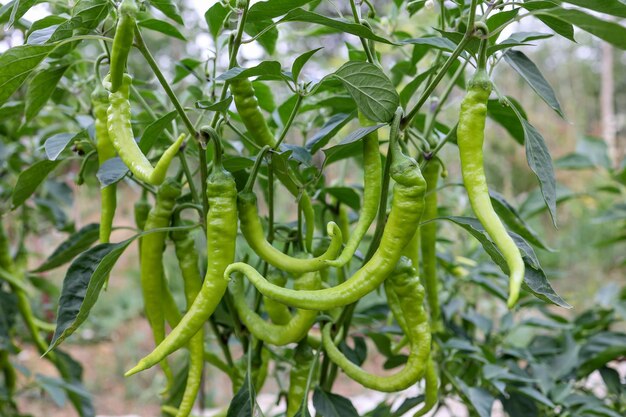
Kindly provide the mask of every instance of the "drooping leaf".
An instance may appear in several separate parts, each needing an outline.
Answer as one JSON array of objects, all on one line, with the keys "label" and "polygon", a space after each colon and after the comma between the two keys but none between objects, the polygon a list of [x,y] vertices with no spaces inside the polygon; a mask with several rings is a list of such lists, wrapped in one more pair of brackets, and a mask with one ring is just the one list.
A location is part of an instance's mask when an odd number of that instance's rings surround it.
[{"label": "drooping leaf", "polygon": [[59,133],[54,135],[47,138],[44,144],[44,147],[46,154],[47,159],[52,161],[56,160],[60,155],[67,147],[71,143],[76,140],[86,135],[86,131],[83,130],[77,133]]},{"label": "drooping leaf", "polygon": [[298,56],[294,61],[292,65],[292,79],[297,80],[303,67],[314,54],[324,47],[320,47],[315,49],[308,51]]},{"label": "drooping leaf", "polygon": [[520,144],[524,144],[524,128],[512,106],[515,106],[516,110],[525,119],[526,115],[520,104],[512,98],[507,96],[504,105],[497,99],[491,99],[488,101],[487,108],[488,116],[495,121],[501,126]]},{"label": "drooping leaf", "polygon": [[325,391],[318,387],[316,387],[313,396],[313,404],[317,413],[325,417],[358,417],[358,413],[349,399],[336,394]]},{"label": "drooping leaf", "polygon": [[386,125],[383,124],[376,125],[360,128],[352,132],[347,136],[338,144],[323,150],[325,157],[324,164],[327,165],[340,159],[350,156],[352,156],[356,149],[360,147],[360,140],[368,134],[377,130]]},{"label": "drooping leaf", "polygon": [[87,250],[94,243],[99,239],[99,224],[94,224],[92,223],[85,226],[70,236],[56,248],[52,254],[37,268],[32,272],[42,272],[50,270],[62,265],[74,258],[77,255]]},{"label": "drooping leaf", "polygon": [[323,147],[351,120],[357,115],[355,113],[345,114],[342,113],[334,115],[326,121],[324,125],[309,139],[307,141],[305,147],[313,154]]},{"label": "drooping leaf", "polygon": [[240,78],[247,78],[255,76],[262,76],[279,78],[283,77],[282,69],[280,63],[276,61],[264,61],[255,67],[247,68],[235,67],[219,75],[216,79],[222,81]]},{"label": "drooping leaf", "polygon": [[352,61],[345,64],[334,73],[334,77],[339,78],[357,104],[357,106],[367,119],[374,121],[387,123],[391,121],[399,104],[399,96],[388,77],[384,74],[380,68],[368,62]]},{"label": "drooping leaf", "polygon": [[181,17],[176,4],[173,0],[150,0],[150,5],[151,5],[159,10],[165,15],[179,24],[182,25],[184,24],[182,17]]},{"label": "drooping leaf", "polygon": [[229,13],[229,11],[221,2],[217,2],[209,8],[205,14],[205,19],[209,28],[209,31],[213,38],[215,40],[220,32]]},{"label": "drooping leaf", "polygon": [[152,147],[163,132],[167,127],[171,126],[172,121],[175,120],[178,114],[176,110],[174,110],[168,113],[167,113],[156,120],[146,127],[139,142],[139,146],[143,154],[147,154]]},{"label": "drooping leaf", "polygon": [[0,55],[0,105],[5,103],[8,98],[17,90],[31,73],[48,55],[54,47],[50,45],[21,45],[12,48]]},{"label": "drooping leaf", "polygon": [[123,161],[119,157],[115,157],[107,160],[100,166],[96,175],[101,185],[101,189],[109,185],[114,184],[121,180],[128,174],[129,170]]},{"label": "drooping leaf", "polygon": [[562,117],[564,116],[559,102],[552,88],[548,82],[543,76],[535,64],[523,53],[517,50],[509,50],[504,53],[504,57],[507,62],[514,69],[526,80],[531,87],[540,97],[545,102]]},{"label": "drooping leaf", "polygon": [[51,67],[36,74],[29,83],[26,95],[25,116],[27,122],[31,120],[36,116],[46,103],[56,88],[57,84],[67,69],[69,65],[60,65],[62,66]]},{"label": "drooping leaf", "polygon": [[134,238],[117,243],[106,243],[100,244],[82,253],[70,266],[64,279],[57,317],[57,325],[47,353],[56,347],[68,337],[75,332],[78,328],[87,318],[91,309],[97,300],[103,285],[111,270],[126,248],[133,242]]},{"label": "drooping leaf", "polygon": [[18,177],[17,182],[13,190],[12,197],[12,208],[20,207],[35,191],[37,188],[58,165],[60,161],[41,160],[20,173]]},{"label": "drooping leaf", "polygon": [[186,41],[185,36],[174,26],[168,22],[163,20],[153,19],[146,19],[138,22],[138,25],[147,29],[159,32],[171,37],[184,41]]}]

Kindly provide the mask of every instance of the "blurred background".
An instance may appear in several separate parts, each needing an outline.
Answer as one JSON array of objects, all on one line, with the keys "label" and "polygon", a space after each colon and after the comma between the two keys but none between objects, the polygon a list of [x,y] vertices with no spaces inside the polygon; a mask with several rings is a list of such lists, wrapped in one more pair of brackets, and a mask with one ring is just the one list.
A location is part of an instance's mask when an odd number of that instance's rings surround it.
[{"label": "blurred background", "polygon": [[[524,151],[501,126],[489,121],[486,143],[488,177],[494,189],[506,196],[553,251],[538,250],[538,255],[555,289],[575,309],[560,314],[571,315],[610,300],[625,284],[625,245],[621,242],[623,230],[615,226],[614,217],[624,202],[619,190],[625,183],[626,175],[614,175],[624,171],[624,153],[626,132],[626,54],[581,31],[576,31],[577,45],[557,36],[536,42],[538,46],[521,48],[536,64],[555,90],[564,112],[564,119],[551,111],[516,72],[504,63],[495,67],[494,80],[501,94],[516,98],[545,138],[555,163],[559,188],[558,229],[554,228],[547,213],[538,208],[536,180],[527,165]],[[109,288],[100,298],[86,323],[65,344],[67,350],[84,365],[86,386],[93,395],[96,408],[101,415],[115,416],[130,415],[152,416],[159,414],[155,396],[163,385],[160,375],[149,371],[129,379],[121,377],[124,371],[152,347],[148,325],[142,317],[137,254],[134,246],[127,250],[113,271]],[[147,43],[169,79],[181,71],[180,61],[188,57],[201,61],[211,57],[221,62],[226,57],[215,57],[204,14],[215,1],[188,0],[178,2],[185,21],[184,35],[193,42],[187,43],[146,30]],[[305,24],[293,24],[294,30],[280,32],[275,59],[287,66],[303,51],[324,46],[305,70],[305,77],[316,80],[337,68],[349,58],[346,43],[356,45],[355,39],[328,36],[320,46],[320,38],[303,36],[312,29]],[[75,199],[64,214],[77,228],[99,220],[94,205],[98,198],[96,188],[79,187],[68,181]],[[207,409],[224,407],[232,396],[228,381],[214,368],[208,367],[201,401]],[[51,396],[35,391],[22,399],[21,409],[35,416],[73,416],[73,410]],[[115,225],[133,227],[132,202],[140,189],[129,183],[120,184]],[[414,33],[429,31],[436,21],[436,10],[422,12],[409,20],[407,15],[386,23],[389,27]],[[39,259],[33,259],[33,266],[40,264],[67,235],[52,231],[29,241],[29,249],[39,254]],[[373,406],[381,398],[342,378],[338,391],[366,409],[368,400]],[[478,246],[468,236],[447,225],[441,225],[445,248]],[[26,349],[17,357],[24,367],[46,375],[48,364],[32,349]],[[444,150],[443,160],[448,161],[448,183],[460,182],[460,175],[456,147]],[[454,123],[463,91],[456,87],[442,114],[442,120]],[[241,64],[252,65],[266,56],[264,50],[252,42],[243,47]],[[173,250],[168,248],[166,255],[170,280],[180,306],[184,305],[180,280],[172,279],[175,274]],[[512,31],[551,31],[537,20],[527,19],[500,35],[504,38]],[[0,30],[0,52],[23,42],[18,32]],[[444,206],[459,202],[459,187],[448,187],[441,191],[440,200]],[[147,70],[137,53],[130,60],[130,71],[139,80]],[[42,300],[40,317],[55,318],[56,299]],[[34,21],[49,13],[49,5],[44,3],[33,8],[24,18]],[[47,281],[59,291],[65,268],[47,272]],[[353,172],[357,183],[361,172],[348,166],[337,170],[334,180],[350,182],[351,178],[339,178],[343,174]],[[133,234],[127,230],[116,230],[111,240],[119,241]],[[74,177],[79,168],[78,163],[63,174],[66,180]],[[275,101],[280,104],[288,95],[274,90]],[[274,380],[263,391],[271,392],[279,387]],[[182,89],[186,82],[195,83],[195,79],[183,79],[177,87]],[[375,359],[370,365],[374,370],[380,365]],[[488,312],[492,307],[486,299],[484,309]],[[421,65],[426,66],[432,58],[427,57]],[[295,137],[288,140],[296,144],[300,138]],[[385,56],[385,46],[378,48]]]}]

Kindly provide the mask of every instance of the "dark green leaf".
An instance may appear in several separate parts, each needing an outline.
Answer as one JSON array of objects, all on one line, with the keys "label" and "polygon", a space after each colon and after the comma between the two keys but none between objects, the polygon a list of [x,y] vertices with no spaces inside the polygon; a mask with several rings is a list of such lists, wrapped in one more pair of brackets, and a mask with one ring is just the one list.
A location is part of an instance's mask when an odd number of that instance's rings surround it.
[{"label": "dark green leaf", "polygon": [[283,0],[267,0],[257,2],[251,6],[248,12],[248,20],[253,21],[266,21],[283,15],[294,9],[306,5],[314,0],[290,0],[288,3]]},{"label": "dark green leaf", "polygon": [[393,118],[395,112],[400,103],[399,96],[391,82],[379,67],[367,62],[352,61],[345,64],[334,73],[335,77],[339,78],[355,101],[359,109],[367,119],[378,122],[390,122]]},{"label": "dark green leaf", "polygon": [[[524,284],[534,295],[543,300],[565,308],[572,308],[554,290],[549,283],[545,274],[541,268],[534,252],[525,240],[515,233],[509,233],[517,245],[521,250],[525,265],[526,270],[524,280]],[[505,274],[509,273],[508,265],[501,253],[489,237],[484,228],[476,218],[448,216],[439,218],[441,219],[448,220],[460,226],[466,230],[480,242],[486,252]]]},{"label": "dark green leaf", "polygon": [[99,239],[99,224],[88,224],[70,236],[56,248],[52,254],[36,269],[32,272],[42,272],[50,270],[62,265],[74,258],[77,255],[87,250],[94,243]]},{"label": "dark green leaf", "polygon": [[282,69],[280,63],[276,61],[264,61],[255,67],[247,68],[235,67],[223,73],[216,78],[222,81],[241,78],[247,78],[255,76],[266,76],[279,78],[283,77]]},{"label": "dark green leaf", "polygon": [[177,6],[173,0],[150,0],[151,5],[156,8],[160,11],[165,15],[179,24],[182,25],[184,24],[183,20],[179,13]]},{"label": "dark green leaf", "polygon": [[340,202],[348,206],[355,211],[358,212],[360,208],[360,198],[357,192],[353,188],[349,187],[327,187],[322,189],[322,191],[336,198]]},{"label": "dark green leaf", "polygon": [[556,168],[561,169],[569,169],[574,170],[587,169],[591,169],[596,167],[596,166],[587,155],[576,153],[572,153],[564,156],[556,160],[555,163]]},{"label": "dark green leaf", "polygon": [[333,19],[319,14],[299,8],[292,10],[284,17],[277,22],[304,22],[308,24],[316,24],[335,29],[341,32],[350,34],[375,41],[388,44],[392,44],[392,42],[373,33],[370,29],[363,25],[336,19]]},{"label": "dark green leaf", "polygon": [[114,184],[121,180],[129,171],[128,167],[124,163],[119,157],[114,157],[116,158],[111,158],[106,161],[100,166],[96,175],[101,185],[101,189],[109,185]]},{"label": "dark green leaf", "polygon": [[67,65],[48,68],[37,73],[28,84],[28,87],[26,95],[25,116],[27,122],[31,120],[36,116],[46,103],[56,88],[57,84],[69,66]]},{"label": "dark green leaf", "polygon": [[313,404],[317,413],[325,417],[358,417],[358,413],[350,401],[346,398],[323,390],[316,386],[313,396]]},{"label": "dark green leaf", "polygon": [[215,41],[224,24],[224,22],[230,11],[219,2],[217,2],[209,8],[205,14],[205,19],[209,28],[209,31]]},{"label": "dark green leaf", "polygon": [[305,147],[313,154],[323,147],[351,120],[357,115],[355,113],[345,114],[342,113],[334,115],[326,121],[324,125],[311,138],[307,140]]},{"label": "dark green leaf", "polygon": [[426,37],[402,40],[401,44],[407,44],[426,45],[434,49],[441,50],[447,52],[451,52],[455,50],[456,46],[453,42],[446,38],[442,37],[438,37],[430,36],[431,37]]},{"label": "dark green leaf", "polygon": [[495,398],[486,389],[482,388],[468,387],[462,380],[457,380],[457,382],[461,387],[463,394],[469,401],[469,403],[480,417],[491,417],[491,412]]},{"label": "dark green leaf", "polygon": [[508,131],[511,136],[520,144],[524,144],[524,128],[512,106],[521,114],[524,119],[526,115],[518,102],[512,98],[507,96],[504,105],[497,99],[490,99],[487,106],[488,116],[499,124]]},{"label": "dark green leaf", "polygon": [[360,128],[352,132],[347,136],[338,144],[323,150],[325,157],[324,164],[327,165],[335,161],[348,156],[352,156],[355,149],[360,148],[360,141],[362,138],[386,125],[383,124],[382,124]]},{"label": "dark green leaf", "polygon": [[487,54],[491,55],[500,50],[507,49],[512,47],[519,46],[530,45],[527,43],[534,40],[538,40],[548,38],[554,36],[548,33],[532,32],[515,32],[510,37],[496,45],[489,47]]},{"label": "dark green leaf", "polygon": [[[574,30],[573,25],[549,15],[536,15],[537,18],[553,30],[558,34],[571,41],[576,42],[574,38]],[[528,10],[532,11],[536,10],[551,9],[558,5],[555,2],[542,0],[534,0],[530,1],[525,1],[522,6]]]},{"label": "dark green leaf", "polygon": [[[75,5],[72,11],[72,28],[83,29],[79,32],[84,33],[94,30],[103,20],[107,18],[111,6],[111,2],[106,0],[79,0]],[[68,36],[72,36],[70,32]]]},{"label": "dark green leaf", "polygon": [[256,395],[248,372],[246,372],[242,386],[234,396],[229,406],[226,417],[252,417],[257,415],[256,413],[258,406],[256,403]]},{"label": "dark green leaf", "polygon": [[302,69],[308,60],[317,52],[324,47],[320,47],[315,49],[308,51],[298,56],[294,61],[292,65],[292,79],[297,80]]},{"label": "dark green leaf", "polygon": [[34,193],[36,189],[58,165],[60,161],[43,160],[38,162],[31,166],[20,174],[12,194],[12,207],[15,208],[21,205]]},{"label": "dark green leaf", "polygon": [[621,0],[604,0],[600,1],[596,0],[561,0],[561,1],[579,6],[584,8],[611,15],[626,18],[626,3]]},{"label": "dark green leaf", "polygon": [[133,242],[134,238],[117,243],[106,243],[100,244],[82,253],[70,266],[64,279],[57,316],[57,325],[47,353],[56,347],[75,331],[87,318],[91,309],[97,300],[103,285],[111,270],[126,248]]},{"label": "dark green leaf", "polygon": [[44,144],[44,148],[46,153],[47,158],[52,161],[56,160],[59,156],[67,147],[71,143],[75,140],[85,135],[85,130],[77,133],[59,133],[54,135],[47,138]]},{"label": "dark green leaf", "polygon": [[273,23],[271,20],[269,21],[253,22],[247,21],[245,28],[245,32],[252,37],[257,36],[261,31],[265,31],[262,35],[256,38],[256,40],[270,55],[274,54],[279,35],[278,29],[275,27],[270,27]]},{"label": "dark green leaf", "polygon": [[139,142],[139,146],[143,154],[147,154],[156,142],[166,128],[171,127],[172,121],[175,120],[178,114],[176,110],[167,113],[156,120],[146,127]]},{"label": "dark green leaf", "polygon": [[214,103],[207,100],[198,101],[195,105],[197,109],[203,109],[211,111],[222,112],[228,110],[229,107],[233,99],[231,95],[224,100],[220,101]]},{"label": "dark green leaf", "polygon": [[563,118],[563,113],[557,98],[552,88],[534,63],[522,52],[515,50],[509,50],[504,53],[505,59],[528,83],[535,92],[554,110]]},{"label": "dark green leaf", "polygon": [[145,28],[165,34],[165,35],[179,39],[186,42],[185,36],[174,26],[166,21],[154,19],[147,19],[138,22],[138,25]]},{"label": "dark green leaf", "polygon": [[8,98],[21,86],[24,81],[31,73],[54,48],[49,45],[22,45],[9,49],[0,56],[0,105],[5,103]]}]

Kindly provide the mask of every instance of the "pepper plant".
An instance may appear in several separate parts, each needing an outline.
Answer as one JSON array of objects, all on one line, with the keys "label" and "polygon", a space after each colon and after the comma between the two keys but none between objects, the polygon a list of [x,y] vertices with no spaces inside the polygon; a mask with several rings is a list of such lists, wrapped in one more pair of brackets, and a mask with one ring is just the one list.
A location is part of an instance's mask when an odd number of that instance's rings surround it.
[{"label": "pepper plant", "polygon": [[[0,225],[0,325],[0,414],[18,417],[29,371],[17,365],[16,352],[30,344],[58,370],[59,378],[38,376],[34,381],[60,403],[69,400],[78,416],[94,416],[96,412],[79,364],[62,349],[78,335],[106,288],[128,279],[118,262],[132,245],[139,245],[141,304],[151,331],[152,352],[135,352],[137,364],[126,372],[127,379],[154,366],[164,377],[161,397],[153,397],[164,415],[188,416],[205,405],[198,398],[206,389],[204,376],[222,372],[231,380],[232,396],[220,415],[353,416],[450,415],[449,405],[456,400],[471,416],[489,417],[497,401],[508,416],[624,416],[624,380],[611,362],[626,354],[626,335],[615,330],[615,323],[624,318],[624,290],[590,310],[572,316],[569,304],[557,294],[540,262],[542,251],[552,250],[519,211],[524,195],[502,197],[492,185],[489,166],[503,156],[492,152],[493,127],[497,123],[525,150],[529,175],[536,177],[535,214],[544,211],[556,227],[559,196],[552,160],[541,131],[507,87],[498,83],[495,71],[515,71],[557,117],[565,117],[556,93],[526,51],[538,42],[573,41],[580,30],[626,50],[626,4],[621,0],[509,0],[419,1],[224,0],[204,5],[204,19],[182,1],[80,0],[73,2],[11,0],[0,8],[0,23],[11,40],[0,57],[1,210]],[[389,393],[374,409],[357,411],[350,399],[335,393],[341,374],[367,389]],[[86,220],[68,216],[74,195],[99,190],[99,222],[76,228]],[[54,228],[68,235],[42,262],[31,242]],[[363,369],[368,350],[385,359],[385,375]],[[256,402],[258,393],[276,392],[278,409],[269,413]],[[129,228],[117,203],[134,202],[134,226]],[[175,248],[177,264],[171,274],[163,254],[167,247]],[[587,385],[593,372],[598,370],[605,391],[599,393]],[[54,315],[42,316],[41,297],[54,299]],[[45,279],[56,268],[65,275],[60,288]],[[42,2],[48,14],[32,21],[29,11]],[[534,21],[538,31],[515,31],[521,20]],[[419,394],[398,403],[402,391],[409,389]],[[529,326],[536,330],[526,339],[515,336]],[[278,381],[278,393],[267,382]]]}]

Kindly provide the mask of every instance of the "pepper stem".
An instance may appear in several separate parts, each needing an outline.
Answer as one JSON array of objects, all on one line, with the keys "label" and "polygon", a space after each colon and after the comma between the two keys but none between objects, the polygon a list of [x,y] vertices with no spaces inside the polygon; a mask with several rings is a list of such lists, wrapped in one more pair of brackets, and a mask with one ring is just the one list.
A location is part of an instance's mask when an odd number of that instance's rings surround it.
[{"label": "pepper stem", "polygon": [[245,192],[251,192],[255,182],[257,176],[263,161],[265,154],[269,151],[270,147],[269,145],[265,145],[258,153],[253,167],[251,171],[245,186],[243,190]]}]

